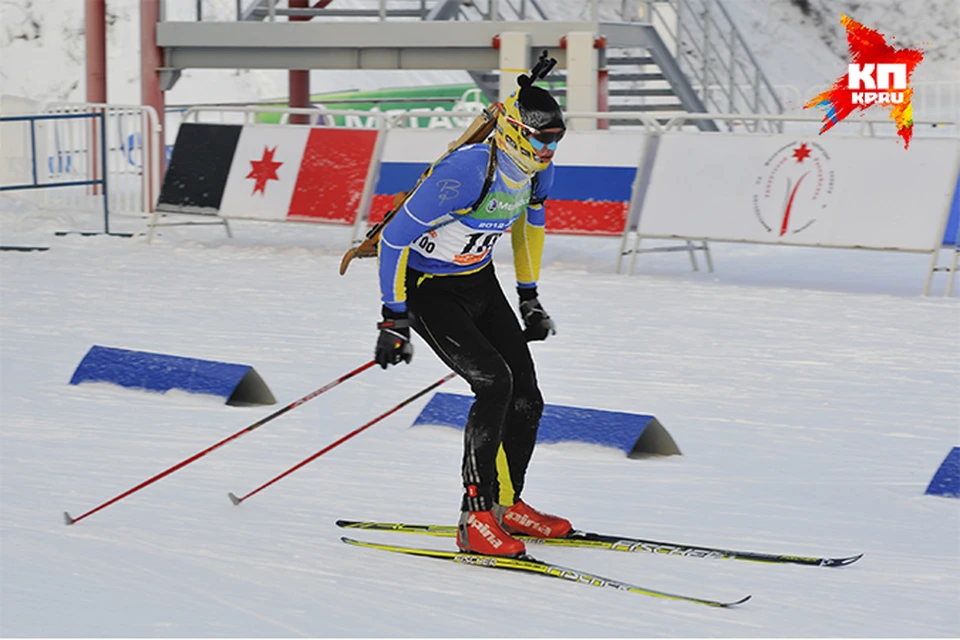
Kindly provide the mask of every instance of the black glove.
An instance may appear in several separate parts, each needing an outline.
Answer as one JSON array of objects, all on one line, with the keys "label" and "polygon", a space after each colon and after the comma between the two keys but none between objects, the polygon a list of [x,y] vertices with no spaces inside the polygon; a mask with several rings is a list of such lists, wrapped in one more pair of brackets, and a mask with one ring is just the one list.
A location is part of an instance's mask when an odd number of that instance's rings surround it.
[{"label": "black glove", "polygon": [[394,312],[384,305],[382,309],[383,321],[376,325],[380,332],[375,351],[375,360],[384,370],[390,365],[398,364],[403,361],[409,364],[413,356],[413,347],[410,341],[410,322],[406,312]]},{"label": "black glove", "polygon": [[525,327],[524,335],[528,341],[541,341],[556,333],[555,325],[538,300],[536,287],[530,288],[517,288],[520,299],[520,311]]}]

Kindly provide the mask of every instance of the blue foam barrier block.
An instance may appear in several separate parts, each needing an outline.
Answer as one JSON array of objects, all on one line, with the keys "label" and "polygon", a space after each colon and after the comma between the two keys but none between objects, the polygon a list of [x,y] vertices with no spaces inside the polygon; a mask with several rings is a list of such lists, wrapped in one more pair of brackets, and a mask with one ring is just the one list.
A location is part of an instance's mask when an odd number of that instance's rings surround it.
[{"label": "blue foam barrier block", "polygon": [[190,358],[156,353],[129,350],[95,345],[88,352],[78,366],[69,383],[75,385],[87,382],[106,382],[129,388],[140,389],[162,393],[174,389],[226,398],[228,405],[275,404],[272,394],[251,366]]},{"label": "blue foam barrier block", "polygon": [[[580,442],[621,449],[631,458],[647,455],[668,455],[680,453],[674,441],[654,416],[567,406],[547,404],[544,408],[537,437],[537,443]],[[474,399],[469,396],[445,393],[436,393],[422,410],[412,425],[434,425],[447,426],[464,429]]]},{"label": "blue foam barrier block", "polygon": [[960,447],[953,447],[941,464],[931,481],[924,494],[956,498],[960,498]]}]

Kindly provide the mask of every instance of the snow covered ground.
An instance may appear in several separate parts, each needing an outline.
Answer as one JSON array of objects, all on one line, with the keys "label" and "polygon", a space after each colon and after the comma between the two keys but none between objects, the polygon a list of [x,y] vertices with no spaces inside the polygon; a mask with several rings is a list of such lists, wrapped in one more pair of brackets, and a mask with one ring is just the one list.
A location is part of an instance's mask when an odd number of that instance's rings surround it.
[{"label": "snow covered ground", "polygon": [[[803,555],[866,554],[852,567],[832,569],[551,548],[534,549],[543,559],[656,589],[722,599],[754,595],[741,609],[720,610],[569,583],[343,546],[336,518],[453,523],[459,503],[460,434],[442,426],[409,428],[424,398],[236,507],[225,493],[245,494],[444,375],[447,370],[419,340],[412,365],[370,370],[71,527],[62,524],[64,509],[77,516],[370,360],[379,306],[372,261],[358,261],[344,278],[336,272],[347,239],[344,228],[235,222],[233,241],[216,228],[174,228],[156,240],[52,235],[56,229],[98,229],[95,215],[44,211],[0,198],[0,244],[50,246],[49,252],[0,252],[0,635],[7,637],[394,637],[826,637],[957,636],[960,632],[960,501],[923,495],[927,484],[950,448],[960,444],[960,300],[919,296],[927,257],[877,252],[713,245],[717,272],[691,272],[681,254],[646,255],[632,278],[613,273],[617,240],[549,237],[541,288],[543,300],[560,332],[534,349],[546,402],[657,415],[684,455],[632,461],[613,449],[567,443],[537,448],[525,495],[533,505],[568,516],[581,528],[678,542]],[[68,379],[88,349],[95,344],[254,365],[279,400],[275,407],[234,408],[215,398],[177,393],[153,394],[104,385],[69,386]],[[450,540],[363,533],[365,539],[451,548]],[[511,286],[508,248],[497,255],[500,278]],[[117,218],[113,230],[144,231],[143,220]],[[468,393],[457,379],[440,390]]]}]

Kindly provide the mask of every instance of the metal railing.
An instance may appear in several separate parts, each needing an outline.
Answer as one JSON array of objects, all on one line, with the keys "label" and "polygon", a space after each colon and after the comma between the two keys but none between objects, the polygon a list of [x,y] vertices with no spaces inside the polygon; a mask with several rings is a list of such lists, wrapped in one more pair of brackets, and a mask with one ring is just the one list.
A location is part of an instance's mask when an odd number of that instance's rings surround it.
[{"label": "metal railing", "polygon": [[264,21],[275,22],[278,18],[287,19],[310,19],[316,17],[339,19],[360,20],[366,19],[384,21],[398,19],[408,19],[425,20],[430,9],[426,0],[352,0],[347,7],[343,2],[321,7],[311,2],[305,8],[289,7],[286,0],[253,0],[244,8],[240,7],[241,0],[237,0],[237,21]]},{"label": "metal railing", "polygon": [[[478,20],[495,21],[550,20],[540,0],[434,0],[429,3],[425,0],[352,0],[348,7],[331,4],[324,7],[290,8],[285,0],[254,0],[242,9],[238,0],[237,21],[254,20],[275,21],[279,18],[336,18],[385,20],[402,19],[435,20]],[[202,18],[202,9],[198,1],[197,15]]]},{"label": "metal railing", "polygon": [[[664,33],[664,39],[675,44],[675,55],[682,70],[700,89],[700,97],[707,109],[722,113],[762,113],[775,115],[783,113],[783,107],[776,92],[750,51],[744,38],[720,0],[665,0],[661,2],[644,2],[645,17]],[[778,123],[767,122],[776,128]]]},{"label": "metal railing", "polygon": [[[948,80],[911,82],[912,96],[911,101],[914,115],[925,119],[938,118],[944,118],[949,120],[960,119],[960,81]],[[821,93],[829,89],[831,85],[826,83],[812,86],[802,92],[794,86],[789,88],[792,94],[798,96],[797,101],[801,106]],[[781,89],[790,86],[785,84]]]},{"label": "metal railing", "polygon": [[[110,211],[115,214],[141,214],[153,211],[159,192],[162,144],[160,138],[160,124],[155,110],[150,106],[85,103],[49,103],[43,107],[43,113],[53,115],[72,114],[103,114],[104,120],[106,173],[110,184]],[[85,174],[89,155],[93,153],[89,136],[82,126],[66,121],[53,121],[47,137],[49,159],[47,168],[50,181],[72,180],[76,175]],[[45,204],[84,209],[89,207],[89,198],[87,194],[75,190],[55,194],[49,193]]]},{"label": "metal railing", "polygon": [[[803,123],[811,126],[811,130],[805,133],[816,133],[823,121],[822,116],[804,114],[800,115],[776,114],[713,114],[678,113],[661,115],[669,116],[663,126],[663,132],[676,132],[681,130],[684,124],[701,119],[708,119],[727,122],[729,132],[755,132],[762,122],[788,123],[786,122]],[[845,132],[865,137],[893,137],[897,135],[896,124],[891,118],[871,117],[839,122],[827,135],[841,135]],[[960,137],[960,121],[946,118],[940,119],[917,120],[913,122],[915,137]],[[924,127],[936,128],[936,134],[929,136],[922,135],[927,132]]]},{"label": "metal railing", "polygon": [[[182,116],[182,122],[206,122],[240,124],[270,124],[261,117],[267,115],[279,116],[277,124],[287,124],[291,115],[308,115],[306,124],[313,126],[342,126],[348,128],[361,128],[378,129],[387,126],[409,126],[413,128],[432,128],[430,122],[439,118],[444,120],[438,126],[454,130],[467,127],[486,106],[478,100],[474,101],[442,99],[443,102],[454,103],[450,109],[395,109],[381,110],[377,108],[366,110],[328,108],[322,105],[300,108],[248,105],[244,106],[210,105],[188,107]],[[429,100],[414,98],[413,102],[423,103]],[[400,121],[407,121],[406,125],[394,124]],[[394,97],[385,102],[398,102]],[[364,98],[361,102],[372,102]]]},{"label": "metal railing", "polygon": [[467,20],[502,21],[550,20],[549,16],[539,0],[475,0],[466,3],[461,0],[449,0],[438,2],[432,12],[436,15],[442,15],[445,11],[449,12],[455,4],[455,12],[452,19]]},{"label": "metal railing", "polygon": [[[24,123],[28,128],[28,136],[18,136],[24,143],[19,151],[5,150],[5,160],[15,161],[24,181],[14,184],[0,185],[0,192],[9,191],[58,189],[81,187],[101,199],[104,217],[104,232],[109,234],[109,196],[106,147],[107,143],[105,113],[47,114],[32,114],[12,116],[0,116],[0,123]],[[66,122],[72,125],[79,120],[79,126],[70,129],[77,129],[82,137],[82,144],[77,149],[83,153],[67,155],[65,171],[53,172],[49,166],[45,172],[40,166],[40,155],[45,155],[49,144],[49,128],[42,125]],[[54,158],[63,159],[57,149],[55,155],[47,161],[49,165]],[[22,171],[28,167],[30,171]]]}]

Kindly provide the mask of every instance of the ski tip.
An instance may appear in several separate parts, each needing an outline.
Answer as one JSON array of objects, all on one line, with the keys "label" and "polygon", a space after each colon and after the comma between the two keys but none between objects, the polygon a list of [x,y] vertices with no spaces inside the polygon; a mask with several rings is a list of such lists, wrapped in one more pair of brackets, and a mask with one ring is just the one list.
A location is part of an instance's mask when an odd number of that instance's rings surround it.
[{"label": "ski tip", "polygon": [[822,561],[822,566],[833,567],[838,567],[847,566],[856,562],[862,558],[864,554],[862,553],[856,555],[842,558],[833,558]]},{"label": "ski tip", "polygon": [[64,519],[66,525],[72,525],[75,521],[70,515],[68,512],[64,511],[63,513]]},{"label": "ski tip", "polygon": [[335,522],[337,526],[343,528],[351,527],[352,525],[357,524],[357,521],[346,520],[342,519],[339,519]]},{"label": "ski tip", "polygon": [[239,498],[233,493],[232,492],[228,492],[228,497],[230,500],[235,506],[240,504],[242,500]]},{"label": "ski tip", "polygon": [[727,608],[738,606],[743,604],[751,599],[753,595],[747,595],[741,599],[733,602],[723,604],[722,607]]},{"label": "ski tip", "polygon": [[359,540],[345,536],[341,536],[341,541],[345,543],[350,545],[364,547],[372,548],[376,548],[379,546],[372,543]]}]

